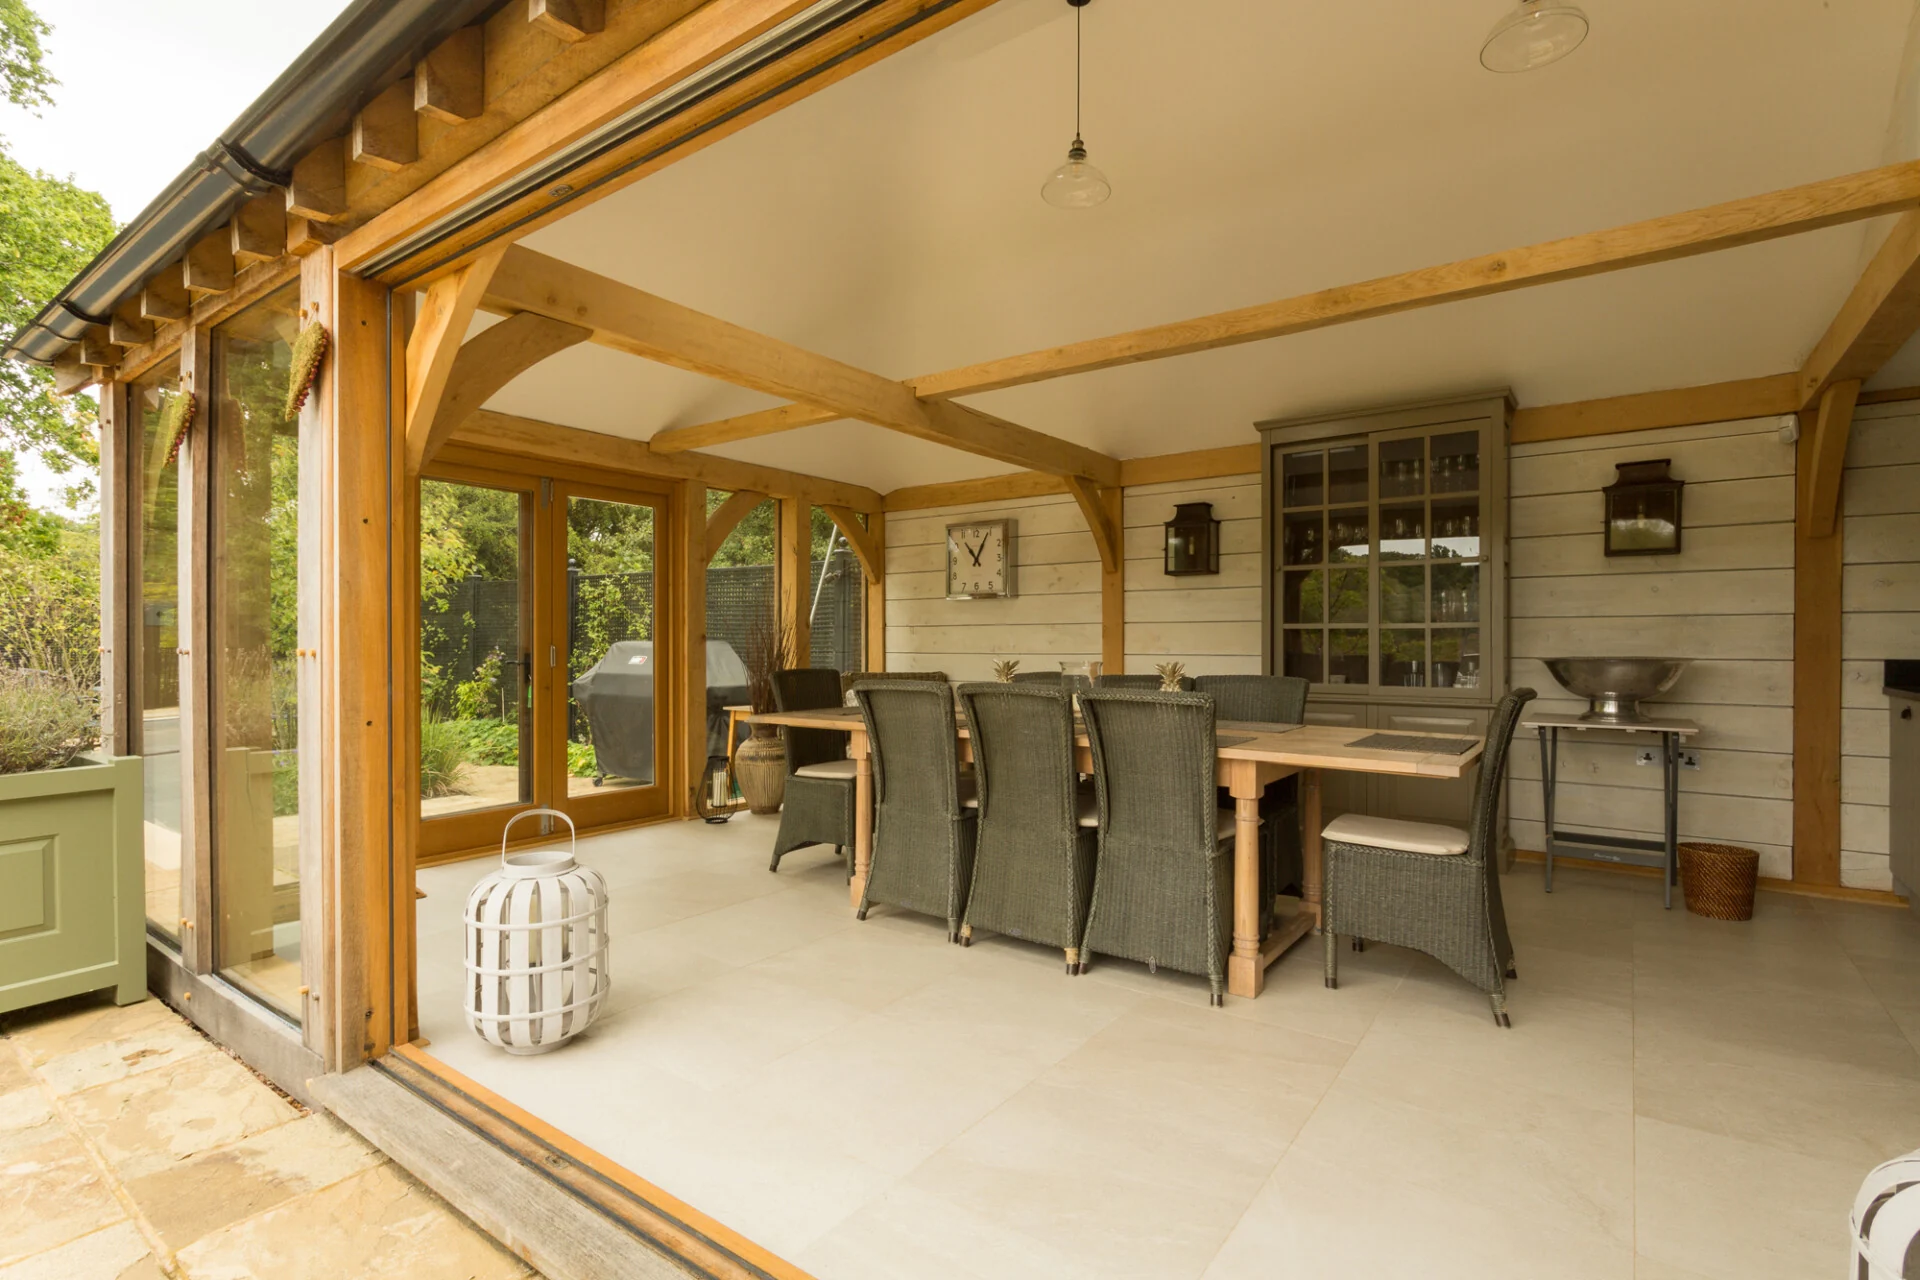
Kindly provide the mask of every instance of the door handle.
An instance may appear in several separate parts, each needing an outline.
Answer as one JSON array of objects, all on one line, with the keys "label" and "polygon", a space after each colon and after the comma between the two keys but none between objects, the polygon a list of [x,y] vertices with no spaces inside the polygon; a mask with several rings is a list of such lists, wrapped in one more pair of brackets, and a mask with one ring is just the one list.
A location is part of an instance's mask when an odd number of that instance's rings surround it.
[{"label": "door handle", "polygon": [[1910,720],[1912,717],[1912,707],[1904,707],[1901,711],[1900,718],[1904,720]]}]

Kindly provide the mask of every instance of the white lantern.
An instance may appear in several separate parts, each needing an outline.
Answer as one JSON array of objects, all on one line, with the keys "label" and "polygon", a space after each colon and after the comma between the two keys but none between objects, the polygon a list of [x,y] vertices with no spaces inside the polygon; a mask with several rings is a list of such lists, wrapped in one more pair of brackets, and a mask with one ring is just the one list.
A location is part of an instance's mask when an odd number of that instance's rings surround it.
[{"label": "white lantern", "polygon": [[[516,1055],[550,1051],[587,1028],[593,1020],[609,986],[605,881],[597,871],[576,864],[577,838],[571,818],[553,809],[534,809],[514,816],[503,831],[501,868],[482,879],[470,892],[465,909],[466,1016],[470,1027],[486,1041]],[[538,816],[557,817],[568,824],[572,848],[506,852],[507,835],[518,820]]]}]

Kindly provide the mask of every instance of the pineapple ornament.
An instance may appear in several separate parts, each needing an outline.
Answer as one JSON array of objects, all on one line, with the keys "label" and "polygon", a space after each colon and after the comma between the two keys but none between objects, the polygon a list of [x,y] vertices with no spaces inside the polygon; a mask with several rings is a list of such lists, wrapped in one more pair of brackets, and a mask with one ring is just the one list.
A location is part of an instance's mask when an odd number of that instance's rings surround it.
[{"label": "pineapple ornament", "polygon": [[1160,690],[1167,692],[1179,691],[1185,674],[1184,664],[1177,661],[1156,664],[1156,670],[1161,678]]},{"label": "pineapple ornament", "polygon": [[1012,683],[1020,664],[1018,659],[1003,659],[994,661],[993,668],[996,679],[1002,683]]}]

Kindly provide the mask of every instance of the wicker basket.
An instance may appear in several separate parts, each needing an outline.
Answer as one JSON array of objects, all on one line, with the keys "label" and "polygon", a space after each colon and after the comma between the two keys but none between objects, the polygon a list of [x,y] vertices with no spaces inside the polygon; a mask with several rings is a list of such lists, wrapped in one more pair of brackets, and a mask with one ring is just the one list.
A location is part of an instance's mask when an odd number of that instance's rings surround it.
[{"label": "wicker basket", "polygon": [[1687,909],[1694,914],[1717,920],[1744,921],[1752,918],[1759,856],[1755,850],[1727,844],[1684,842],[1678,845],[1679,875]]}]

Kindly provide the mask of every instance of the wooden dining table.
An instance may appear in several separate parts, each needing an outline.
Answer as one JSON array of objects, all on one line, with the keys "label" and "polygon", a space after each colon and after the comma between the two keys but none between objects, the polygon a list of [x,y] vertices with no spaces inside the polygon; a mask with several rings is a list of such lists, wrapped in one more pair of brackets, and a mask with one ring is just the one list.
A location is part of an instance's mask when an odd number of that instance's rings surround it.
[{"label": "wooden dining table", "polygon": [[[1229,789],[1235,803],[1233,938],[1228,960],[1227,991],[1233,995],[1251,999],[1262,991],[1265,969],[1300,938],[1319,931],[1322,910],[1321,773],[1324,769],[1457,780],[1478,763],[1485,743],[1480,739],[1462,753],[1358,747],[1351,744],[1367,737],[1428,738],[1429,734],[1381,732],[1364,728],[1307,725],[1291,726],[1223,720],[1217,723],[1216,784]],[[1301,906],[1261,937],[1259,801],[1269,783],[1298,775],[1303,861]],[[871,863],[873,811],[871,757],[864,724],[858,708],[827,708],[805,711],[766,713],[748,717],[750,723],[847,732],[850,756],[856,763],[856,826],[850,898],[855,907],[860,902]],[[1075,726],[1079,772],[1092,773],[1091,751],[1083,724]],[[957,722],[961,760],[972,760],[968,727],[963,716]]]}]

